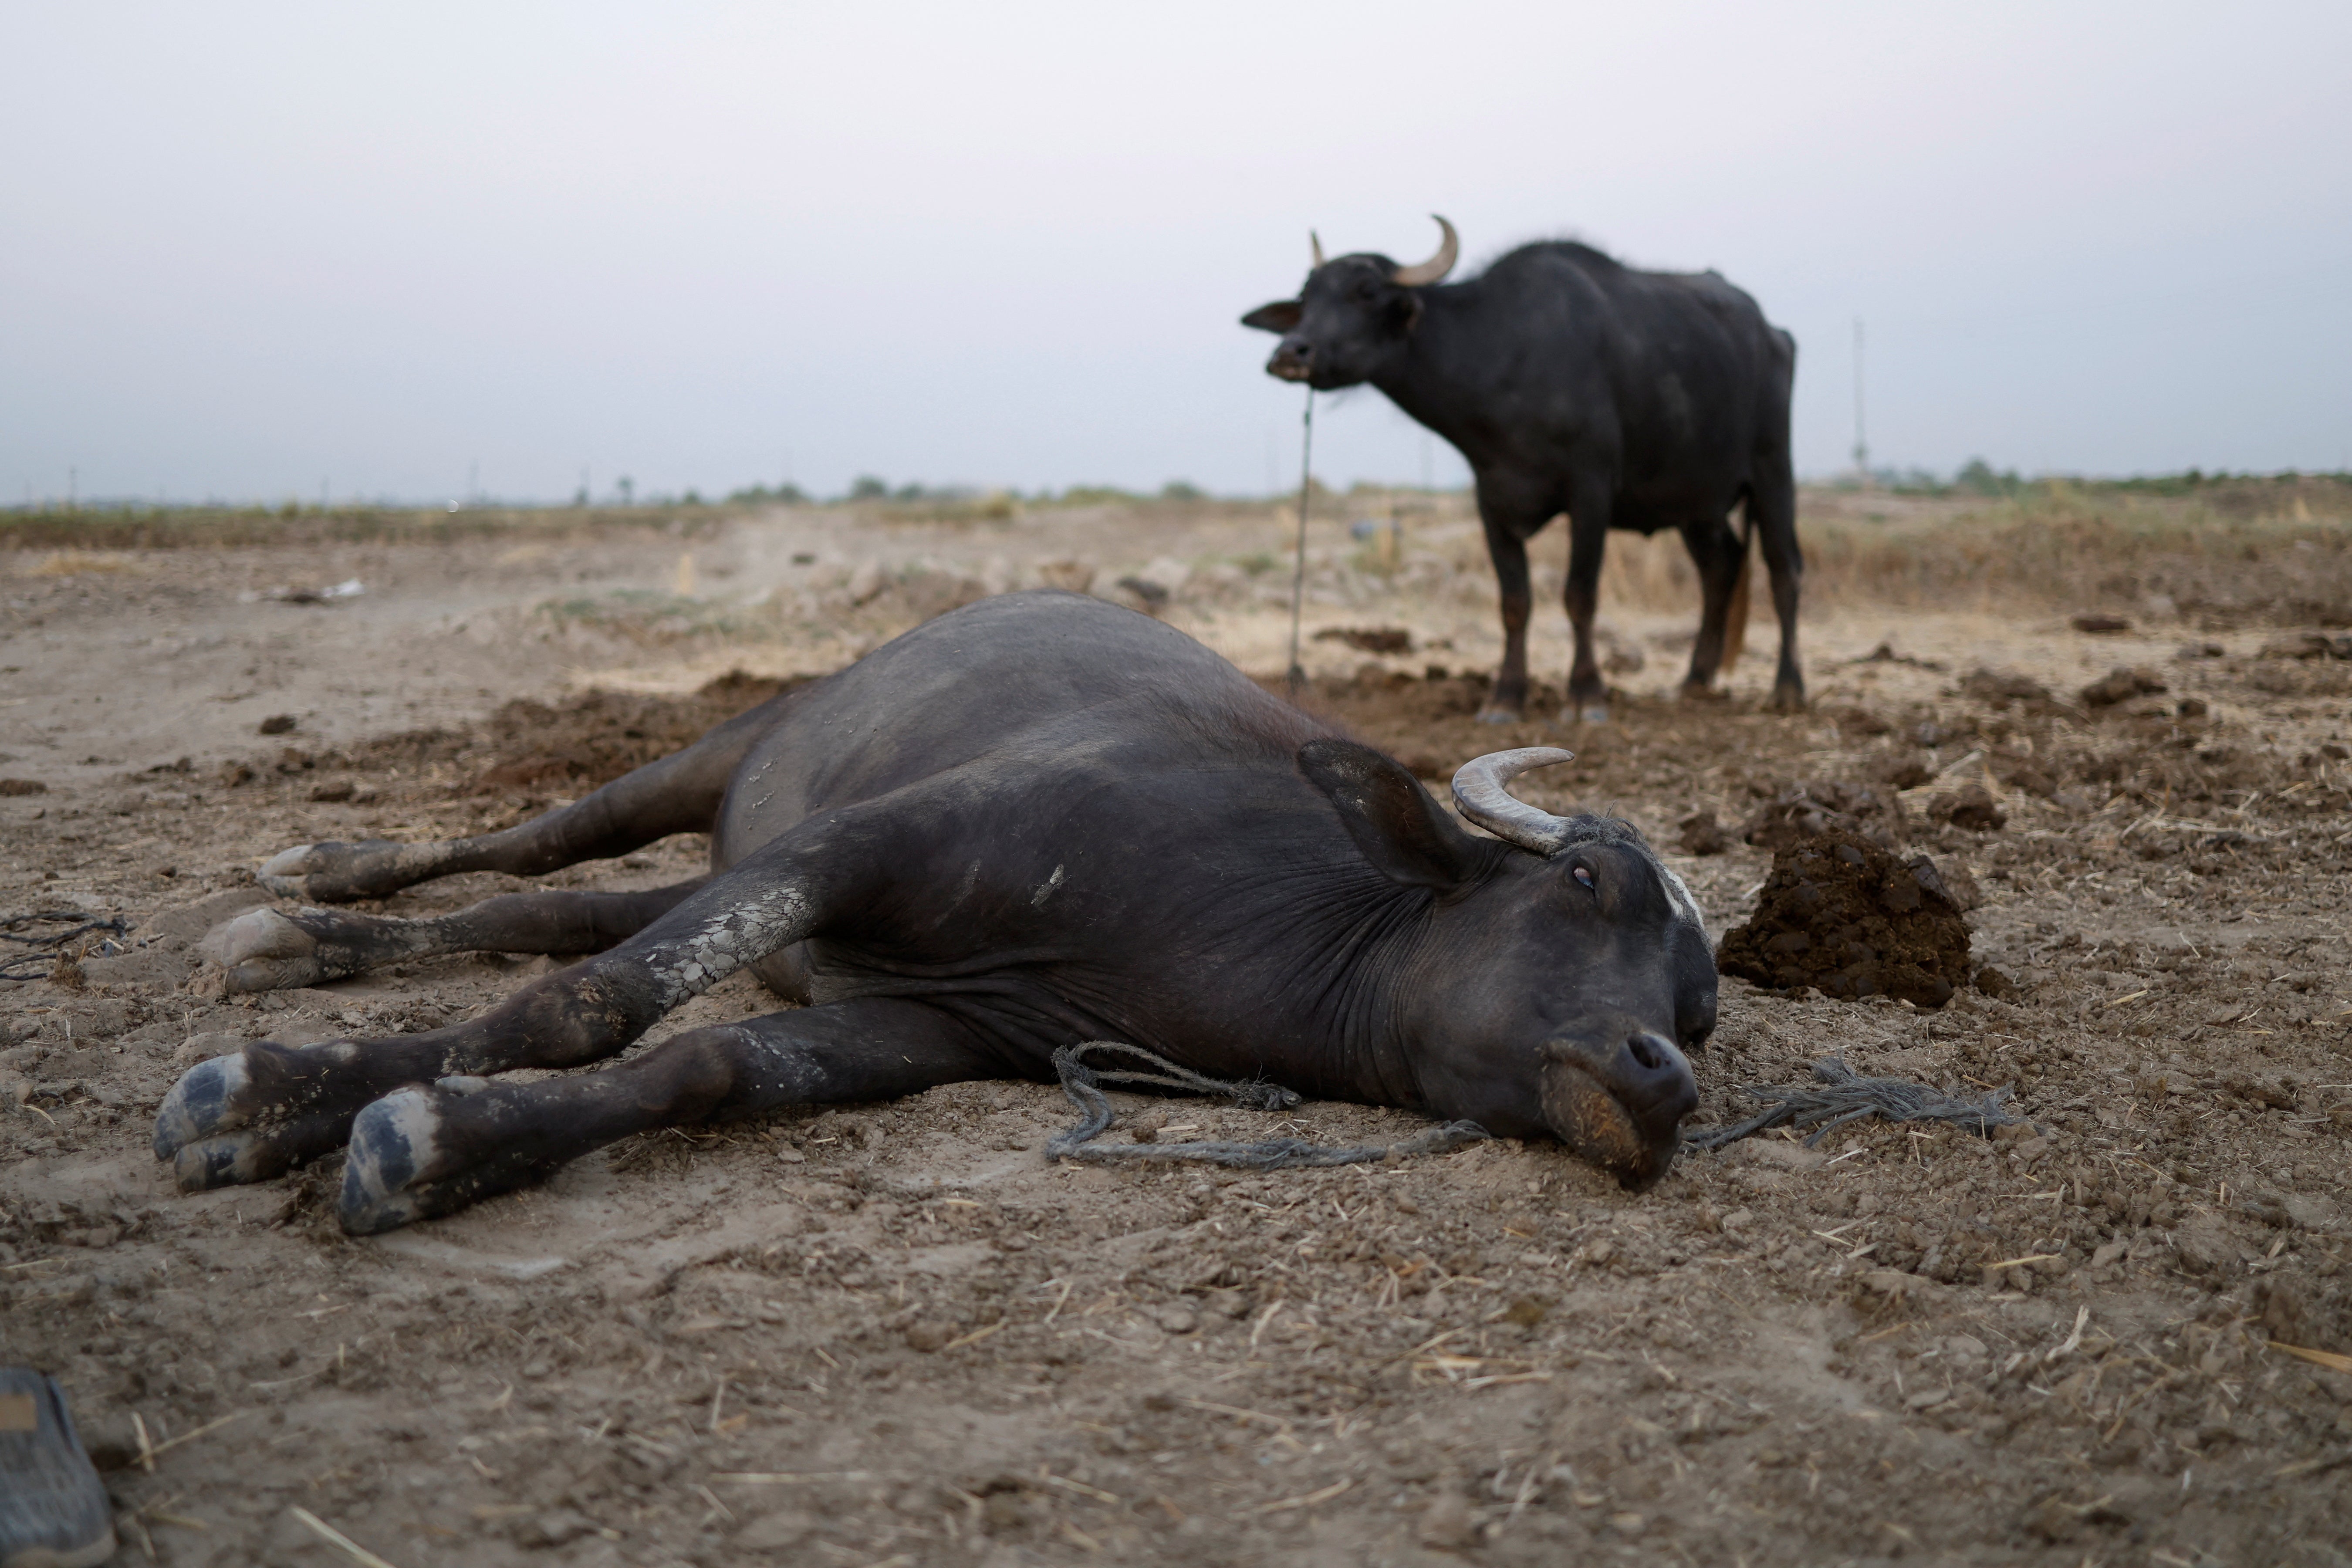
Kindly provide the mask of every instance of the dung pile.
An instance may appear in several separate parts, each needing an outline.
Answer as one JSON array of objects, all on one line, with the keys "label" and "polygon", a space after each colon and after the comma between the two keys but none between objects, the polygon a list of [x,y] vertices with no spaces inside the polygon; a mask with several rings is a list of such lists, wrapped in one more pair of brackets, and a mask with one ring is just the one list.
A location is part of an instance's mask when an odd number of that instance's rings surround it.
[{"label": "dung pile", "polygon": [[1777,990],[1811,984],[1830,996],[1852,999],[1884,994],[1928,1007],[1942,1005],[1969,976],[1969,937],[1957,900],[1926,855],[1903,860],[1853,830],[1832,827],[1777,850],[1773,868],[1750,921],[1727,933],[1717,958],[1719,971]]}]

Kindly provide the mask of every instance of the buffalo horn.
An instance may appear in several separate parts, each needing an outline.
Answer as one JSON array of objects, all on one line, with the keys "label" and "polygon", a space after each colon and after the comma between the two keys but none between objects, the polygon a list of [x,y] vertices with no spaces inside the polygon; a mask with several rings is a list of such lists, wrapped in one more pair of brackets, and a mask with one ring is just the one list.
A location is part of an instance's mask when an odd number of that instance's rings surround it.
[{"label": "buffalo horn", "polygon": [[1313,268],[1319,270],[1325,264],[1326,259],[1319,240],[1319,236],[1310,228],[1310,242]]},{"label": "buffalo horn", "polygon": [[1510,781],[1528,771],[1571,761],[1575,753],[1554,747],[1528,747],[1485,754],[1465,763],[1454,776],[1451,788],[1463,816],[1503,840],[1548,857],[1558,850],[1566,839],[1568,821],[1513,797],[1507,787]]},{"label": "buffalo horn", "polygon": [[1441,216],[1433,215],[1443,233],[1442,242],[1436,253],[1428,260],[1416,266],[1400,268],[1391,276],[1391,282],[1402,287],[1421,287],[1437,284],[1453,269],[1458,258],[1459,250],[1458,238],[1451,224]]}]

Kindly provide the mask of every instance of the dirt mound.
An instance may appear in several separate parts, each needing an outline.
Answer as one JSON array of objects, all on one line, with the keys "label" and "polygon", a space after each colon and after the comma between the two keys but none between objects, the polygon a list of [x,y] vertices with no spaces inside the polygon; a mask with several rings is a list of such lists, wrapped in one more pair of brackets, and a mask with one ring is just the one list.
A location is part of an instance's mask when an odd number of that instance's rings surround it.
[{"label": "dirt mound", "polygon": [[1885,994],[1929,1008],[1945,1004],[1969,973],[1969,935],[1955,899],[1927,856],[1904,861],[1853,831],[1833,827],[1776,852],[1773,870],[1750,921],[1727,933],[1717,956],[1719,971],[1778,990],[1813,985],[1830,996],[1851,999]]},{"label": "dirt mound", "polygon": [[800,682],[753,677],[733,670],[686,698],[593,690],[552,705],[526,700],[511,701],[499,708],[482,727],[496,753],[474,782],[476,794],[495,794],[553,784],[571,790],[592,789],[689,745],[714,726]]},{"label": "dirt mound", "polygon": [[811,678],[771,679],[734,670],[682,697],[593,689],[551,704],[525,699],[507,702],[468,733],[437,729],[391,735],[329,761],[358,769],[441,763],[457,765],[460,794],[501,795],[549,789],[570,794],[584,793],[688,745],[717,724]]}]

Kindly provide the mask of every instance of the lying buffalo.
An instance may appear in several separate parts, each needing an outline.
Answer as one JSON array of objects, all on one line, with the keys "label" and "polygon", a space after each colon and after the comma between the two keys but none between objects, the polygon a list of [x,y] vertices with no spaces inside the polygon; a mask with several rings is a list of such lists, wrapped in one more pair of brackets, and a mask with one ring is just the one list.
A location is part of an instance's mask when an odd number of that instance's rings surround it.
[{"label": "lying buffalo", "polygon": [[[404,958],[460,950],[598,953],[461,1024],[403,1037],[289,1047],[265,1041],[193,1068],[162,1105],[154,1142],[185,1189],[263,1179],[349,1142],[340,1218],[352,1233],[380,1231],[537,1180],[573,1157],[635,1131],[814,1103],[874,1100],[976,1078],[1051,1079],[1055,1048],[1101,1037],[1135,1043],[1198,1072],[1474,1121],[1498,1135],[1551,1134],[1637,1187],[1667,1169],[1696,1093],[1685,1056],[1715,1026],[1717,985],[1701,917],[1687,889],[1624,822],[1556,816],[1510,797],[1504,784],[1561,752],[1501,752],[1465,765],[1454,782],[1463,813],[1496,837],[1465,832],[1400,764],[1267,694],[1205,647],[1148,617],[1080,595],[1047,592],[994,597],[933,620],[838,673],[751,709],[679,752],[517,828],[450,843],[302,846],[268,863],[265,884],[311,901],[370,898],[453,871],[543,872],[689,830],[712,833],[712,875],[651,893],[526,892],[431,920],[316,910],[252,911],[214,932],[210,949],[237,990],[310,984]],[[488,1083],[482,1074],[585,1064],[617,1054],[667,1012],[746,964],[798,1008],[683,1034],[611,1069],[524,1083]]]},{"label": "lying buffalo", "polygon": [[[1563,510],[1570,517],[1570,552],[1564,597],[1576,638],[1566,718],[1606,719],[1605,690],[1591,637],[1607,531],[1680,531],[1702,583],[1702,617],[1685,689],[1704,692],[1738,653],[1746,621],[1748,535],[1759,537],[1782,637],[1773,700],[1783,709],[1803,705],[1795,636],[1802,561],[1797,540],[1790,430],[1794,340],[1767,321],[1752,298],[1717,275],[1635,271],[1580,243],[1538,243],[1513,250],[1471,281],[1440,287],[1459,256],[1455,231],[1441,216],[1442,247],[1431,260],[1406,268],[1371,253],[1324,260],[1318,242],[1300,298],[1265,305],[1242,318],[1244,325],[1283,334],[1268,373],[1324,390],[1371,383],[1412,417],[1453,444],[1469,463],[1499,588],[1506,647],[1484,718],[1499,722],[1519,718],[1527,695],[1526,629],[1531,605],[1526,542]],[[1744,502],[1744,533],[1734,533],[1727,519]]]}]

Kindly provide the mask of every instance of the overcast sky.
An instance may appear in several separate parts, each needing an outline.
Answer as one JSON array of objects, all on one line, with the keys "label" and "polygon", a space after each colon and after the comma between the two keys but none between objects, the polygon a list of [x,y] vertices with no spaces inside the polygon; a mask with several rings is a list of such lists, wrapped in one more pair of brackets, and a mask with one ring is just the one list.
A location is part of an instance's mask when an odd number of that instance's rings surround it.
[{"label": "overcast sky", "polygon": [[[856,475],[1035,489],[1090,481],[1255,492],[1295,480],[1299,392],[1262,374],[1272,342],[1235,318],[1300,283],[1311,225],[1332,249],[1426,255],[1441,211],[1462,231],[1467,269],[1527,239],[1573,234],[1642,266],[1720,268],[1800,340],[1795,441],[1801,471],[1825,475],[1851,460],[1853,320],[1868,323],[1868,437],[1874,462],[1948,470],[1975,454],[2032,473],[2350,467],[2352,454],[2352,7],[2336,4],[1759,6],[1750,4],[988,5],[52,5],[0,4],[0,503],[65,493],[242,499],[361,495],[559,497],[633,476],[641,493],[782,480],[836,493]],[[1460,481],[1460,461],[1368,390],[1322,400],[1316,467],[1326,480]]]}]

